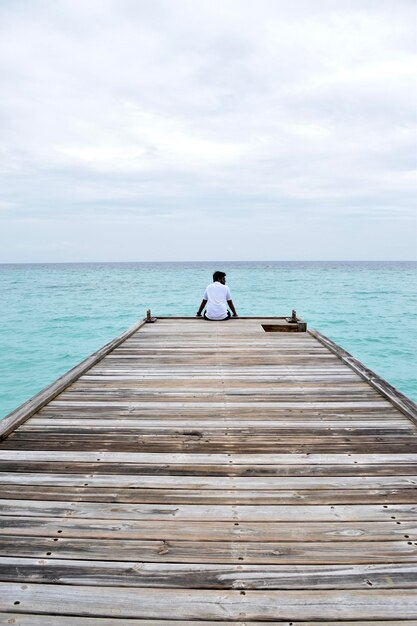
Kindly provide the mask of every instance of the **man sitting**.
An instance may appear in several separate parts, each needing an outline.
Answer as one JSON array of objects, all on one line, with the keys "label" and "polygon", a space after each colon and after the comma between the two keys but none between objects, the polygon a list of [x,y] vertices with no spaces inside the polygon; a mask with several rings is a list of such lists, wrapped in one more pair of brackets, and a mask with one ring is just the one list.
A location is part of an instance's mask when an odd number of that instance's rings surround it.
[{"label": "man sitting", "polygon": [[220,271],[216,271],[213,275],[213,283],[207,286],[196,317],[201,317],[203,311],[206,306],[203,318],[207,320],[215,321],[228,320],[231,316],[230,312],[228,309],[229,306],[234,318],[238,316],[233,303],[230,291],[225,282],[226,274]]}]

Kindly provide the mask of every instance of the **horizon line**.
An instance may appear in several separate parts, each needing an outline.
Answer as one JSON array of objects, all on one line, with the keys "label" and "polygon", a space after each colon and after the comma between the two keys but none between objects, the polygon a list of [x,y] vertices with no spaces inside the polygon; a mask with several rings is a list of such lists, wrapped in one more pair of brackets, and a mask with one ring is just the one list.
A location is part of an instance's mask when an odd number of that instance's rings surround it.
[{"label": "horizon line", "polygon": [[199,264],[238,263],[332,263],[378,263],[382,262],[391,263],[417,263],[417,259],[295,259],[261,259],[239,260],[240,259],[226,260],[137,260],[121,261],[115,260],[109,261],[100,260],[90,261],[86,260],[80,261],[0,261],[0,265],[63,265],[72,264],[76,265],[87,264],[106,264],[155,263],[165,264],[172,263],[195,263]]}]

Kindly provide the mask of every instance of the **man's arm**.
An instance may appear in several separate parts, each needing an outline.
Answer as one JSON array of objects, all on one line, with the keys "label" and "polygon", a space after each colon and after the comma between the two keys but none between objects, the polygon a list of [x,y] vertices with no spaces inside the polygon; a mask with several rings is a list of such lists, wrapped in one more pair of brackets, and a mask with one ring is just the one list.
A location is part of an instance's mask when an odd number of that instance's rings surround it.
[{"label": "man's arm", "polygon": [[207,303],[207,300],[203,299],[201,303],[198,311],[196,315],[199,316],[201,316],[202,312],[204,309]]},{"label": "man's arm", "polygon": [[231,310],[234,317],[237,317],[238,315],[236,311],[232,300],[227,300],[227,303],[230,309]]}]

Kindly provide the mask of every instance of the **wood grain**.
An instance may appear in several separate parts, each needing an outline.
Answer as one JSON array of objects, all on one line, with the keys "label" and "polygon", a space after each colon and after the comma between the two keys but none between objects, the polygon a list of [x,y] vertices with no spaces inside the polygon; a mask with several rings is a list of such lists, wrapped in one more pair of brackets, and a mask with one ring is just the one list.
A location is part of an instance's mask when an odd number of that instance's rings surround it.
[{"label": "wood grain", "polygon": [[297,626],[417,626],[417,433],[412,404],[333,343],[314,332],[283,333],[265,332],[261,324],[274,324],[274,318],[243,318],[209,325],[197,319],[163,318],[152,324],[140,324],[91,357],[78,370],[8,420],[0,446],[0,623],[18,626],[179,626],[290,624]]},{"label": "wood grain", "polygon": [[0,610],[17,612],[22,611],[46,612],[59,606],[60,614],[85,616],[137,618],[150,618],[183,620],[196,619],[265,621],[294,619],[315,620],[332,619],[336,614],[339,620],[354,619],[359,616],[363,619],[414,619],[417,608],[417,597],[414,591],[409,589],[335,590],[236,591],[222,590],[168,589],[56,585],[1,583],[0,588]]}]

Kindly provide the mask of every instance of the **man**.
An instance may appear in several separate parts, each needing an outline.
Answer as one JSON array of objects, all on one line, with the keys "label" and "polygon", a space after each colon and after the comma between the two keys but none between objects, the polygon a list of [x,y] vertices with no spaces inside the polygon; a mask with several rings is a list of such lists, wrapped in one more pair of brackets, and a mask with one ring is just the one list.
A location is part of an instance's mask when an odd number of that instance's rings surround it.
[{"label": "man", "polygon": [[219,321],[229,319],[231,315],[228,309],[229,306],[234,318],[238,316],[233,303],[230,291],[225,281],[226,276],[225,272],[217,271],[213,275],[213,283],[206,288],[201,304],[197,313],[197,317],[201,317],[203,311],[206,306],[204,314],[204,319],[215,321]]}]

